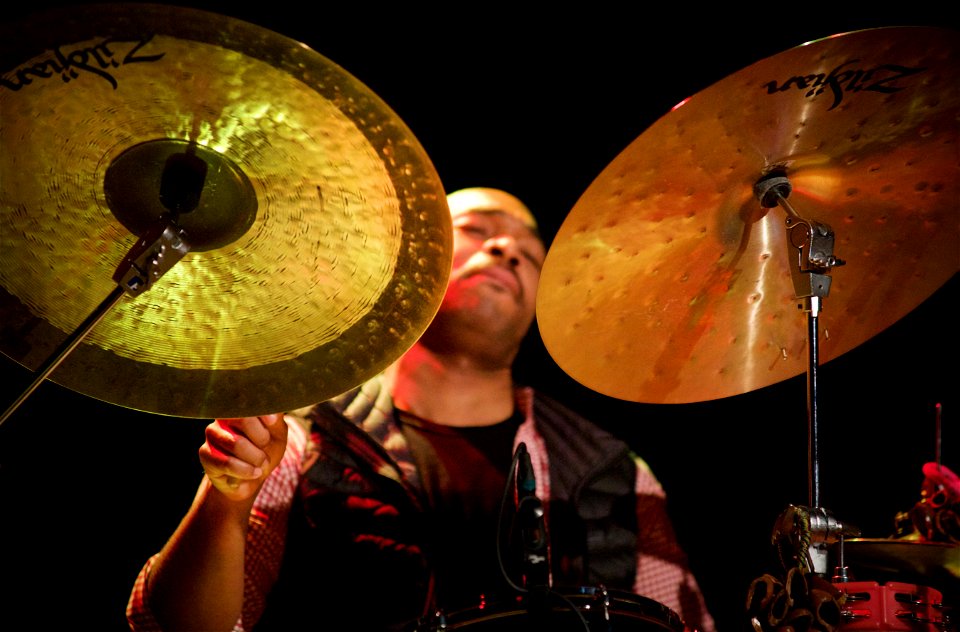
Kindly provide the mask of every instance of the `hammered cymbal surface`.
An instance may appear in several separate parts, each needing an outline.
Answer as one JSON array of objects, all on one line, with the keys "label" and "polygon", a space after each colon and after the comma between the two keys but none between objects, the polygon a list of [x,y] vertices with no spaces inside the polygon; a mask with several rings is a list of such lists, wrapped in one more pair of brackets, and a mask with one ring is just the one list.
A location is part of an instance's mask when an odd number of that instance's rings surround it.
[{"label": "hammered cymbal surface", "polygon": [[[247,22],[204,11],[163,5],[122,3],[75,7],[34,16],[4,28],[0,52],[0,351],[32,371],[116,288],[112,275],[138,237],[129,220],[163,211],[151,187],[159,187],[160,169],[135,151],[152,143],[199,146],[213,160],[197,208],[181,216],[187,234],[201,235],[207,215],[230,225],[234,210],[239,228],[225,241],[191,251],[142,295],[124,296],[49,378],[84,395],[138,410],[185,417],[233,417],[289,410],[340,394],[379,372],[413,344],[436,313],[446,287],[452,255],[452,230],[443,187],[432,163],[411,131],[378,96],[338,65],[303,44]],[[125,153],[128,162],[114,172],[112,197],[104,187],[108,172]]]},{"label": "hammered cymbal surface", "polygon": [[888,27],[839,34],[805,44],[757,62],[684,100],[635,139],[596,177],[565,218],[547,254],[538,294],[537,317],[546,350],[567,374],[592,390],[628,401],[671,404],[713,400],[748,392],[809,371],[808,313],[791,280],[799,252],[788,244],[783,207],[764,208],[754,194],[754,184],[769,173],[783,172],[793,188],[786,201],[801,218],[830,226],[835,236],[834,254],[846,263],[831,269],[832,286],[821,302],[817,326],[820,364],[843,354],[887,328],[930,296],[960,269],[960,150],[957,131],[960,118],[960,38],[955,30],[921,27]]}]

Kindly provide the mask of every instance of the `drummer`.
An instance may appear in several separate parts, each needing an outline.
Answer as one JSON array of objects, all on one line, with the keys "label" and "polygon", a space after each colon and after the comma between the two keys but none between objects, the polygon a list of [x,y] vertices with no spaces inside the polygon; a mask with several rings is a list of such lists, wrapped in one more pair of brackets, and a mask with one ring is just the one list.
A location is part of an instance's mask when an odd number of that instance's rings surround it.
[{"label": "drummer", "polygon": [[668,518],[664,491],[650,469],[627,444],[552,399],[514,381],[513,364],[535,315],[535,295],[546,249],[531,211],[514,195],[492,188],[469,188],[448,195],[454,230],[453,270],[439,312],[419,341],[380,375],[335,399],[301,410],[255,418],[214,420],[198,453],[205,473],[191,508],[163,548],[146,562],[133,587],[126,614],[133,630],[292,630],[329,620],[351,620],[366,630],[406,629],[437,611],[467,619],[478,606],[501,607],[524,595],[564,594],[598,586],[641,597],[666,607],[690,629],[713,632],[714,623]]}]

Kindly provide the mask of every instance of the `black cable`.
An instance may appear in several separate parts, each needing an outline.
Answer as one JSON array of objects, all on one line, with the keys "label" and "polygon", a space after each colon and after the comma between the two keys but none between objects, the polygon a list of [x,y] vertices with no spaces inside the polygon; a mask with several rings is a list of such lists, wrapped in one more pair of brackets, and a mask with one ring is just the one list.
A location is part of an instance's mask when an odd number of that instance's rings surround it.
[{"label": "black cable", "polygon": [[511,491],[514,487],[516,483],[516,477],[517,465],[522,454],[526,452],[526,445],[521,441],[516,450],[510,468],[506,483],[504,487],[499,514],[497,522],[496,539],[496,544],[497,560],[502,576],[512,589],[520,593],[528,593],[526,589],[514,583],[506,569],[503,562],[502,547],[503,540],[502,535],[504,530],[503,527],[506,514],[507,500],[512,497]]},{"label": "black cable", "polygon": [[[503,562],[502,545],[503,541],[502,537],[508,498],[512,497],[512,491],[516,485],[516,475],[519,461],[527,452],[525,443],[520,442],[515,452],[504,489],[497,523],[496,538],[496,548],[498,564],[503,578],[513,590],[528,597],[532,594],[529,589],[516,584],[512,579],[506,569]],[[586,632],[590,632],[589,625],[579,608],[567,597],[549,587],[545,587],[545,596],[557,598],[566,604],[577,616]]]}]

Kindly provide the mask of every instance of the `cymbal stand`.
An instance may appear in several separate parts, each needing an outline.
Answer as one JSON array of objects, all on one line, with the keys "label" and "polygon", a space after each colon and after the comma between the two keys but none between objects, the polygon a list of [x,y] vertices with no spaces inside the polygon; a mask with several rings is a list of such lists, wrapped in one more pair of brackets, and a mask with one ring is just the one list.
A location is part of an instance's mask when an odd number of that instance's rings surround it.
[{"label": "cymbal stand", "polygon": [[808,444],[808,504],[810,509],[804,512],[810,522],[808,534],[814,538],[809,543],[808,554],[814,570],[820,573],[826,573],[825,545],[832,543],[846,528],[839,524],[820,506],[819,477],[817,374],[819,363],[819,347],[818,320],[823,298],[828,296],[831,285],[830,268],[846,263],[833,255],[834,235],[830,226],[801,217],[786,200],[793,188],[782,171],[773,171],[754,184],[754,193],[764,208],[780,206],[788,213],[785,222],[789,244],[790,269],[797,298],[803,300],[801,307],[808,315],[809,364],[807,376]]},{"label": "cymbal stand", "polygon": [[184,231],[176,225],[171,217],[165,216],[145,231],[118,267],[112,278],[118,285],[68,337],[46,361],[33,381],[4,413],[0,420],[0,425],[11,415],[68,356],[119,300],[125,293],[135,297],[145,291],[188,252],[190,247],[185,238]]}]

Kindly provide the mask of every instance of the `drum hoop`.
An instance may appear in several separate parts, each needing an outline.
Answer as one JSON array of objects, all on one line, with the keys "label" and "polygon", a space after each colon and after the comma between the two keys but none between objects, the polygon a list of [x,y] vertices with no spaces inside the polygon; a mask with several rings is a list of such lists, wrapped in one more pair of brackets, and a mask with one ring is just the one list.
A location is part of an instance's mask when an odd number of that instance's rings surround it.
[{"label": "drum hoop", "polygon": [[673,632],[684,632],[688,630],[677,613],[663,604],[647,597],[621,590],[598,587],[582,586],[571,589],[555,588],[535,594],[518,595],[516,601],[497,601],[462,609],[449,613],[446,618],[447,625],[453,629],[459,626],[494,622],[500,619],[513,618],[527,610],[531,599],[543,597],[550,600],[549,612],[555,614],[576,610],[581,613],[586,608],[588,617],[594,605],[601,605],[605,598],[611,614],[618,618],[633,621],[655,623]]}]

